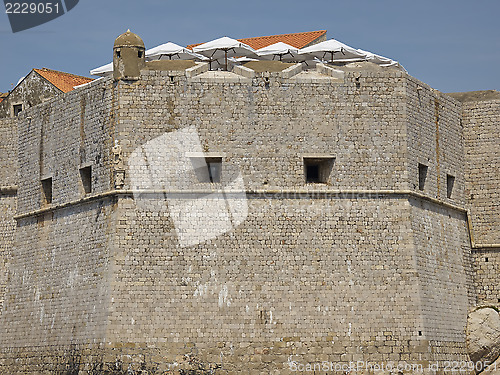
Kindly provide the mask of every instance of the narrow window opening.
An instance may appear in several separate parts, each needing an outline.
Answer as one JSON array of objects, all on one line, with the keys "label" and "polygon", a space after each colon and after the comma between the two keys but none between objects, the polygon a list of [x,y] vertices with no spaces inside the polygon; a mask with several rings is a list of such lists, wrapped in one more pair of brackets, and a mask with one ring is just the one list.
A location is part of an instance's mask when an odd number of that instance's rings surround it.
[{"label": "narrow window opening", "polygon": [[141,58],[142,58],[143,54],[143,51],[138,51],[138,57]]},{"label": "narrow window opening", "polygon": [[221,168],[222,162],[221,160],[213,160],[211,161],[207,161],[207,165],[209,174],[209,178],[210,182],[215,183],[220,183]]},{"label": "narrow window opening", "polygon": [[485,256],[485,262],[488,262],[489,261],[487,256],[486,258]]},{"label": "narrow window opening", "polygon": [[452,197],[452,194],[455,181],[455,177],[451,175],[447,174],[447,197],[450,198]]},{"label": "narrow window opening", "polygon": [[174,76],[169,76],[171,82],[174,82]]},{"label": "narrow window opening", "polygon": [[422,336],[422,331],[418,331],[419,336]]},{"label": "narrow window opening", "polygon": [[428,166],[418,163],[419,183],[419,190],[424,190],[426,180],[428,172]]},{"label": "narrow window opening", "polygon": [[120,50],[117,50],[116,53],[117,57],[120,58],[121,56]]},{"label": "narrow window opening", "polygon": [[191,158],[195,173],[199,182],[220,183],[221,179],[222,161],[222,157],[194,157],[196,158]]},{"label": "narrow window opening", "polygon": [[335,158],[304,158],[304,171],[306,183],[326,183],[329,181]]},{"label": "narrow window opening", "polygon": [[92,192],[92,171],[91,166],[87,166],[87,167],[80,168],[80,175],[84,192],[86,194],[88,194]]},{"label": "narrow window opening", "polygon": [[19,113],[22,112],[23,108],[23,105],[21,104],[17,104],[13,105],[13,113],[15,117],[18,116]]},{"label": "narrow window opening", "polygon": [[320,168],[318,164],[310,164],[305,166],[306,170],[306,182],[313,183],[319,183],[320,181]]},{"label": "narrow window opening", "polygon": [[52,203],[52,178],[41,179],[42,190],[44,203],[48,204]]}]

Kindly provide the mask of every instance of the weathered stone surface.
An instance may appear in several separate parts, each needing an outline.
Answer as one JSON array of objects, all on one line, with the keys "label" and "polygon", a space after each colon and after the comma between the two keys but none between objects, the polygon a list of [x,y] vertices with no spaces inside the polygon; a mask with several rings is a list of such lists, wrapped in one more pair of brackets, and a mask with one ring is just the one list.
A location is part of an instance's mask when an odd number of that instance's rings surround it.
[{"label": "weathered stone surface", "polygon": [[[245,76],[229,72],[208,71],[208,64],[199,64],[185,71],[143,70],[138,81],[124,82],[105,78],[26,110],[16,119],[0,123],[19,147],[18,166],[10,159],[16,148],[2,140],[1,173],[7,182],[19,185],[19,193],[2,198],[0,284],[0,299],[4,299],[0,323],[0,371],[55,372],[64,368],[137,370],[207,369],[223,373],[290,374],[292,365],[316,365],[323,361],[341,364],[360,361],[425,364],[468,360],[465,332],[468,310],[476,302],[470,241],[467,228],[466,157],[463,138],[463,105],[399,70],[378,68],[365,64],[302,71],[300,64],[281,72],[245,72]],[[242,174],[246,218],[230,222],[227,230],[207,239],[207,229],[220,213],[209,200],[197,212],[186,210],[191,226],[184,231],[193,244],[183,246],[176,222],[175,202],[195,206],[189,195],[219,195],[232,181],[236,171]],[[201,181],[193,169],[172,169],[163,143],[154,140],[190,128],[199,136],[199,149],[182,149],[174,156],[218,158],[222,166],[220,182]],[[320,173],[322,181],[312,182],[305,179],[306,160],[327,158],[329,171]],[[490,291],[495,279],[495,259],[490,256],[481,286]],[[43,201],[41,178],[52,177],[53,202]],[[132,164],[132,155],[146,147],[151,157],[149,165]],[[81,169],[91,167],[91,193],[84,188]],[[429,167],[426,182],[420,189],[418,163]],[[223,196],[224,209],[239,206],[238,198]],[[456,178],[450,195],[447,174]]]},{"label": "weathered stone surface", "polygon": [[486,307],[484,308],[480,308],[470,313],[468,317],[467,330],[467,344],[471,360],[474,362],[493,363],[500,355],[500,316],[497,310],[490,307]]},{"label": "weathered stone surface", "polygon": [[473,252],[474,279],[478,302],[500,306],[500,188],[500,158],[498,154],[500,114],[500,91],[486,91],[456,94],[457,99],[462,100],[462,118],[464,141],[464,150],[466,154],[465,173],[465,195],[468,201],[470,233],[471,241],[475,248]]}]

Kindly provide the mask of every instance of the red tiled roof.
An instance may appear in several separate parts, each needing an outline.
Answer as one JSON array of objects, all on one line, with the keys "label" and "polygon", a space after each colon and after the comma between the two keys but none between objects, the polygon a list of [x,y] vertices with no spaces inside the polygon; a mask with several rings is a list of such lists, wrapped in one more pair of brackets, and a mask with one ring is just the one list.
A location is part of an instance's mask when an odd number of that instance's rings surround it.
[{"label": "red tiled roof", "polygon": [[4,98],[8,96],[9,93],[1,93],[0,91],[0,102],[2,102]]},{"label": "red tiled roof", "polygon": [[73,90],[73,87],[93,81],[93,79],[68,73],[53,70],[45,68],[40,69],[35,69],[33,70],[51,83],[60,90],[65,93]]},{"label": "red tiled roof", "polygon": [[258,37],[239,39],[240,42],[247,44],[253,48],[258,49],[263,48],[275,43],[280,42],[286,43],[296,48],[303,48],[317,39],[325,35],[326,35],[326,30],[321,30],[319,31],[305,32],[301,33],[285,34],[269,36]]},{"label": "red tiled roof", "polygon": [[[247,44],[251,47],[255,49],[263,48],[275,43],[279,42],[283,42],[293,46],[300,49],[305,47],[312,43],[318,39],[326,35],[327,30],[321,30],[317,31],[305,32],[300,33],[284,34],[268,36],[257,37],[237,39],[241,42]],[[195,44],[187,45],[187,48],[191,49],[196,46],[197,46],[203,43],[199,43]]]}]

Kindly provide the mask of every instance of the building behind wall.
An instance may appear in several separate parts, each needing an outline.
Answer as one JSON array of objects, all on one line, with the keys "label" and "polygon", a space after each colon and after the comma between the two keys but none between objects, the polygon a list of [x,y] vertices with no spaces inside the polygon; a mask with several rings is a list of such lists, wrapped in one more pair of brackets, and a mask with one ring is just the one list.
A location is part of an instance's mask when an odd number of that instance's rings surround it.
[{"label": "building behind wall", "polygon": [[[118,367],[135,371],[196,370],[200,373],[289,373],[297,364],[360,361],[428,364],[453,360],[468,360],[465,333],[468,310],[481,303],[498,304],[499,231],[498,180],[498,139],[500,96],[497,92],[445,95],[398,69],[360,63],[335,68],[321,64],[306,71],[299,65],[274,63],[273,72],[237,66],[233,72],[211,72],[205,64],[145,63],[137,52],[132,60],[115,64],[122,70],[116,79],[104,78],[26,109],[15,118],[0,119],[6,136],[2,138],[2,254],[0,333],[0,373],[112,370]],[[196,135],[189,147],[179,148],[179,158],[194,165],[200,157],[215,168],[203,178],[194,168],[180,171],[164,146],[179,134]],[[220,213],[213,206],[221,196],[233,216],[247,206],[245,217],[217,236],[207,237],[207,229]],[[180,205],[198,208],[184,233],[173,210]],[[128,73],[128,64],[145,64],[138,77]],[[151,154],[158,163],[139,164],[131,161]],[[140,40],[129,44],[121,40],[114,48],[140,48]],[[216,195],[236,182],[241,174],[244,186]]]},{"label": "building behind wall", "polygon": [[8,93],[0,94],[0,111],[0,118],[11,117],[16,117],[22,111],[29,108],[49,100],[55,96],[72,91],[75,87],[92,81],[93,79],[53,70],[45,68],[40,69],[34,69],[27,75],[21,79],[13,90]]}]

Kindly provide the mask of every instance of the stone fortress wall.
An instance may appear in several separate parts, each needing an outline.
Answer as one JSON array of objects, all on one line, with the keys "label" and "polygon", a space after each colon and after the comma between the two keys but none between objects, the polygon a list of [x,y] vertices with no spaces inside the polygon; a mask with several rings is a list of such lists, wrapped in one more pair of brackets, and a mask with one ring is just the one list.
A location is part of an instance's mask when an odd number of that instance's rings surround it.
[{"label": "stone fortress wall", "polygon": [[[102,79],[22,112],[17,121],[1,120],[5,125],[17,123],[19,139],[15,251],[9,253],[8,280],[0,323],[0,373],[32,372],[49,373],[72,369],[89,372],[118,367],[139,371],[196,369],[226,373],[289,373],[294,363],[389,361],[428,364],[436,361],[467,360],[465,329],[468,311],[489,291],[495,296],[498,259],[488,254],[494,267],[478,267],[481,260],[469,237],[468,144],[463,142],[467,105],[438,92],[401,71],[363,64],[333,69],[319,64],[316,70],[302,71],[296,65],[274,73],[239,68],[232,72],[211,72],[202,64],[186,70],[144,69],[136,82]],[[247,206],[247,215],[231,229],[209,240],[202,229],[186,233],[191,245],[183,247],[173,210],[177,203],[213,193],[190,222],[193,228],[205,228],[219,215],[212,206],[240,172],[246,200],[237,195],[222,196],[229,208]],[[204,155],[222,160],[221,183],[200,182],[193,170],[184,170],[178,178],[159,139],[188,128],[195,129]],[[328,173],[322,183],[307,183],[304,176],[305,160],[328,160]],[[169,178],[152,173],[151,165],[137,165],[132,158],[150,147]],[[85,172],[90,166],[92,191],[86,193]],[[183,158],[197,157],[196,150],[186,149]],[[47,200],[47,184],[50,180],[52,200]],[[137,181],[151,181],[153,185],[135,186]],[[421,174],[419,164],[427,167],[423,183]],[[12,211],[2,215],[12,224]],[[454,177],[451,194],[448,175]]]},{"label": "stone fortress wall", "polygon": [[[9,282],[7,293],[10,299],[5,303],[2,318],[2,344],[14,347],[30,346],[29,342],[53,345],[104,337],[101,326],[105,323],[106,310],[102,306],[107,300],[107,268],[109,244],[106,235],[112,234],[108,215],[102,214],[111,211],[110,200],[82,200],[85,196],[79,173],[81,166],[92,165],[94,175],[93,186],[96,192],[109,191],[110,187],[108,174],[110,161],[110,138],[109,110],[111,99],[100,91],[89,88],[70,93],[40,105],[19,115],[18,129],[19,133],[19,182],[17,215],[16,246],[9,259]],[[52,179],[52,202],[47,202],[41,180]]]},{"label": "stone fortress wall", "polygon": [[17,171],[17,121],[13,118],[4,118],[0,120],[0,131],[2,135],[0,138],[0,223],[0,315],[3,304],[5,288],[7,283],[7,263],[10,253],[14,246],[15,222],[14,218],[16,211]]},{"label": "stone fortress wall", "polygon": [[495,91],[484,91],[482,92],[460,93],[452,95],[463,103],[462,112],[462,119],[464,130],[464,145],[467,161],[465,165],[466,175],[466,183],[467,205],[470,211],[470,227],[472,240],[474,248],[473,254],[474,258],[475,276],[478,301],[485,304],[499,305],[500,301],[500,284],[498,275],[500,274],[500,202],[500,160],[498,152],[500,141],[499,134],[500,112],[500,94]]}]

